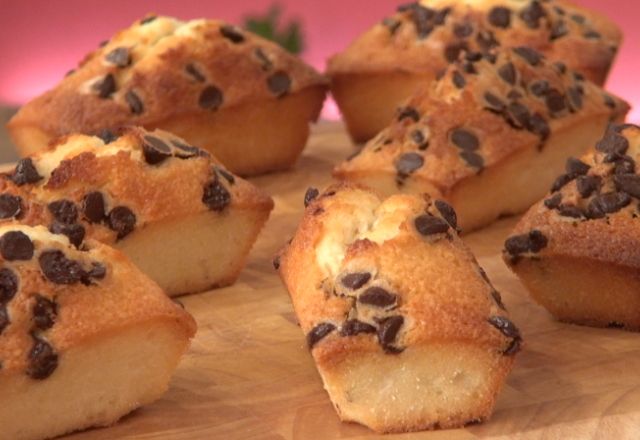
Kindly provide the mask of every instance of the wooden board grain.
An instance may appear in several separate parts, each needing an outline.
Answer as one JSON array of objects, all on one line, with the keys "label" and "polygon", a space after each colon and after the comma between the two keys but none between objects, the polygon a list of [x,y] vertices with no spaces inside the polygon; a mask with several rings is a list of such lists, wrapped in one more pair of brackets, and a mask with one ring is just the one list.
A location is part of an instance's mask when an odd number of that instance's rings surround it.
[{"label": "wooden board grain", "polygon": [[500,258],[501,246],[517,219],[505,219],[484,230],[464,237],[498,290],[524,336],[526,344],[507,380],[490,421],[455,430],[377,436],[363,426],[340,422],[324,390],[295,318],[289,298],[272,267],[271,258],[280,245],[292,236],[302,215],[304,193],[309,186],[322,188],[331,182],[330,172],[334,165],[355,151],[339,124],[325,123],[317,127],[297,168],[289,172],[254,178],[253,182],[275,198],[276,208],[251,253],[247,266],[235,286],[181,298],[198,322],[199,330],[191,347],[173,376],[168,392],[158,401],[127,416],[114,426],[67,435],[64,440],[149,439],[194,440],[199,439],[311,440],[348,438],[353,440],[378,438],[408,440],[525,439],[585,439],[640,438],[640,356],[640,334],[614,329],[594,329],[557,323],[544,309],[532,302],[518,281],[503,264]]}]

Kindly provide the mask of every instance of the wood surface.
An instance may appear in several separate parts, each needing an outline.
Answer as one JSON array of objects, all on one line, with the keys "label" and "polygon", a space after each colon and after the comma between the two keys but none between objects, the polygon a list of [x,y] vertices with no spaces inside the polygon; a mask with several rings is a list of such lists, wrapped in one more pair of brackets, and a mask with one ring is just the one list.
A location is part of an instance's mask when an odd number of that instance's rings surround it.
[{"label": "wood surface", "polygon": [[197,320],[200,328],[191,347],[174,374],[167,392],[159,401],[133,412],[113,427],[94,429],[65,436],[63,440],[160,439],[183,440],[208,439],[259,439],[264,440],[367,439],[378,438],[407,440],[525,439],[587,439],[640,438],[640,334],[614,329],[595,329],[558,323],[541,307],[535,304],[500,259],[501,246],[517,219],[505,219],[486,229],[463,237],[502,296],[526,342],[500,396],[490,421],[460,429],[380,436],[360,425],[340,422],[323,388],[295,317],[289,298],[271,264],[272,254],[294,233],[302,214],[304,193],[310,185],[321,189],[331,182],[330,172],[334,165],[355,151],[339,123],[323,123],[316,127],[304,154],[294,171],[250,179],[275,199],[276,207],[250,255],[249,261],[238,282],[230,287],[180,298]]}]

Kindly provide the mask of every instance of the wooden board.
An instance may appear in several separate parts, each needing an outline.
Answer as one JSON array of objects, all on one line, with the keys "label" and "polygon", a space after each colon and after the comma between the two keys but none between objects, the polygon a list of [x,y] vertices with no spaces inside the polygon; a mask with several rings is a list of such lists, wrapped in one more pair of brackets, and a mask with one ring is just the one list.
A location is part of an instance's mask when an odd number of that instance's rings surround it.
[{"label": "wooden board", "polygon": [[72,440],[151,439],[191,440],[200,439],[257,439],[264,440],[365,439],[378,438],[407,440],[470,439],[585,439],[640,438],[636,430],[640,423],[640,335],[616,329],[594,329],[558,323],[541,307],[532,302],[518,281],[501,262],[500,253],[504,240],[517,219],[506,219],[484,230],[464,237],[502,296],[527,341],[509,377],[490,421],[461,429],[381,436],[360,425],[340,422],[324,390],[295,318],[289,298],[272,267],[271,258],[280,245],[292,236],[302,215],[304,193],[309,186],[323,188],[331,182],[330,172],[334,165],[355,150],[338,123],[325,123],[317,126],[297,170],[251,179],[274,198],[276,207],[252,252],[247,266],[234,286],[205,293],[183,297],[182,301],[198,321],[199,329],[190,349],[172,378],[168,392],[157,402],[134,412],[112,427],[89,430],[64,437]]}]

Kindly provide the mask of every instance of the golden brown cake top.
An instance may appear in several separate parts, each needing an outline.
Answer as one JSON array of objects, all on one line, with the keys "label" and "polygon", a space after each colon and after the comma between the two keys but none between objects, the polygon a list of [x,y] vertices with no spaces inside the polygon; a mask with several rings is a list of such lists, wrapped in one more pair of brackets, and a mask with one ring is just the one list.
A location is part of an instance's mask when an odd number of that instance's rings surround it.
[{"label": "golden brown cake top", "polygon": [[434,200],[425,195],[397,195],[384,200],[371,189],[356,184],[342,183],[331,186],[321,193],[313,189],[308,190],[304,201],[308,206],[297,232],[291,242],[284,246],[273,261],[292,298],[295,309],[309,346],[317,360],[337,363],[353,349],[397,355],[413,344],[443,339],[466,341],[489,341],[509,355],[519,351],[521,339],[519,332],[510,320],[498,293],[493,287],[469,250],[456,235],[456,215],[452,207],[440,200]]},{"label": "golden brown cake top", "polygon": [[192,338],[196,330],[195,319],[181,307],[167,298],[159,287],[132,265],[125,256],[116,250],[92,240],[87,240],[81,249],[73,248],[66,237],[49,233],[44,227],[31,227],[13,224],[2,224],[0,228],[0,376],[21,372],[34,380],[43,380],[54,374],[59,365],[65,362],[64,352],[74,347],[133,325],[157,321],[174,322],[187,340]]},{"label": "golden brown cake top", "polygon": [[326,79],[301,60],[274,43],[222,21],[199,19],[187,22],[164,16],[150,16],[136,22],[129,28],[118,32],[100,48],[87,55],[77,70],[73,71],[54,88],[25,105],[9,125],[37,123],[45,132],[63,134],[77,132],[96,134],[103,128],[127,124],[151,127],[177,116],[215,111],[248,103],[274,99],[313,86],[326,84]]},{"label": "golden brown cake top", "polygon": [[340,164],[333,173],[336,178],[348,179],[350,174],[365,173],[372,170],[396,175],[396,184],[401,187],[407,179],[420,179],[428,181],[444,195],[457,183],[479,173],[485,168],[499,163],[521,150],[536,147],[541,151],[553,135],[599,115],[612,119],[622,118],[629,110],[628,104],[608,93],[559,62],[554,63],[539,53],[527,47],[518,47],[513,49],[471,54],[449,66],[442,72],[439,81],[424,83],[398,112],[387,128],[366,144],[359,154]]},{"label": "golden brown cake top", "polygon": [[617,126],[612,124],[605,136],[594,149],[580,159],[568,158],[566,165],[566,172],[558,177],[546,198],[533,206],[521,220],[505,243],[504,258],[509,265],[517,264],[523,257],[542,258],[546,253],[611,262],[625,266],[640,267],[640,168],[637,163],[640,158],[640,127],[629,124]]},{"label": "golden brown cake top", "polygon": [[180,218],[204,212],[209,212],[223,217],[229,209],[273,209],[273,201],[248,182],[231,174],[208,153],[188,144],[180,138],[160,130],[150,131],[136,127],[122,127],[114,131],[104,130],[99,137],[75,134],[60,138],[48,149],[21,160],[13,171],[0,176],[0,220],[16,219],[25,224],[48,226],[50,231],[67,235],[75,245],[79,245],[86,234],[104,243],[113,243],[149,223]]},{"label": "golden brown cake top", "polygon": [[619,28],[604,16],[564,1],[494,0],[423,0],[418,2],[404,4],[398,7],[398,12],[384,19],[355,40],[346,50],[330,59],[327,72],[331,76],[346,73],[372,73],[378,71],[432,72],[434,75],[448,63],[456,61],[463,52],[485,52],[500,46],[511,47],[524,45],[532,47],[554,60],[562,60],[597,83],[602,84],[622,40],[622,34]]}]

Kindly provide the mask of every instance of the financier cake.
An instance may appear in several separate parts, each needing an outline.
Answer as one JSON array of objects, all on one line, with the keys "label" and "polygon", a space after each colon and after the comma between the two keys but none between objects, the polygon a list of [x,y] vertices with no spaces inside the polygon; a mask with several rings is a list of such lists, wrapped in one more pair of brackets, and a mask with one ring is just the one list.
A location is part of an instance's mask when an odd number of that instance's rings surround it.
[{"label": "financier cake", "polygon": [[14,170],[0,176],[0,220],[16,220],[29,225],[46,225],[50,231],[68,236],[74,245],[80,246],[85,237],[93,238],[118,249],[171,296],[232,284],[243,268],[250,250],[273,207],[273,201],[250,183],[231,174],[208,153],[169,133],[158,130],[152,132],[136,127],[123,127],[115,131],[105,130],[98,136],[74,134],[59,139],[50,147],[20,161]]},{"label": "financier cake", "polygon": [[273,261],[290,296],[309,348],[335,408],[342,420],[361,423],[380,433],[459,427],[468,422],[485,420],[490,416],[497,396],[521,346],[522,338],[495,290],[469,250],[458,237],[455,212],[447,203],[422,195],[397,195],[384,200],[372,190],[356,184],[345,183],[332,186],[320,194],[314,189],[308,189],[305,199],[308,206],[296,234]]},{"label": "financier cake", "polygon": [[557,175],[561,172],[567,157],[582,154],[601,138],[611,120],[622,122],[629,109],[628,104],[604,91],[561,63],[553,62],[527,46],[484,54],[478,54],[450,65],[439,80],[423,84],[397,112],[395,117],[381,133],[366,144],[360,153],[339,165],[334,172],[334,178],[367,184],[386,195],[397,193],[426,193],[451,203],[458,215],[458,221],[464,232],[487,225],[501,216],[523,212],[543,196]]},{"label": "financier cake", "polygon": [[603,15],[577,6],[565,1],[491,0],[423,0],[400,5],[396,13],[382,20],[352,42],[346,50],[329,59],[326,74],[331,78],[331,92],[337,101],[350,134],[355,142],[364,142],[375,136],[392,118],[394,113],[419,85],[432,80],[451,62],[493,50],[498,47],[507,48],[529,46],[555,61],[561,61],[598,85],[603,85],[622,40],[621,30]]},{"label": "financier cake", "polygon": [[571,157],[566,164],[566,172],[560,175],[545,198],[531,208],[521,220],[505,243],[503,254],[505,262],[520,279],[533,298],[561,321],[598,327],[619,326],[629,330],[640,331],[640,278],[640,167],[640,127],[627,125],[613,126],[591,152],[579,159]]},{"label": "financier cake", "polygon": [[103,128],[114,128],[121,125],[138,125],[151,130],[158,128],[171,132],[214,154],[232,172],[243,176],[291,168],[303,150],[309,134],[309,123],[317,119],[328,87],[326,79],[311,67],[276,44],[222,21],[198,19],[187,22],[164,16],[150,16],[115,34],[104,46],[87,55],[78,68],[61,81],[57,86],[23,106],[6,127],[23,157],[45,147],[53,139],[76,132],[93,135],[99,134]]},{"label": "financier cake", "polygon": [[196,331],[196,323],[191,315],[164,295],[160,288],[131,264],[123,254],[94,240],[86,240],[81,249],[74,248],[65,236],[52,234],[43,227],[31,227],[6,223],[0,226],[0,403],[0,440],[39,440],[94,426],[110,425],[126,414],[157,399],[166,391],[170,377]]}]

